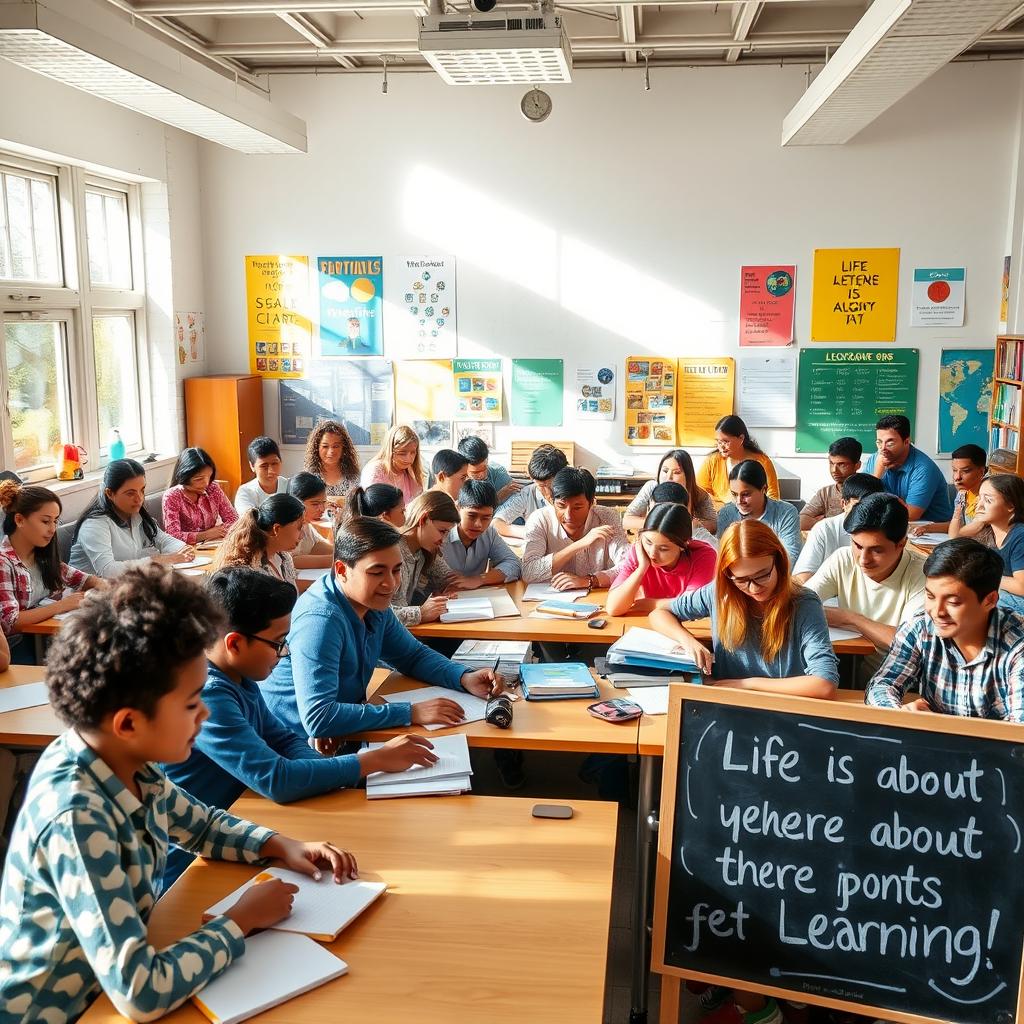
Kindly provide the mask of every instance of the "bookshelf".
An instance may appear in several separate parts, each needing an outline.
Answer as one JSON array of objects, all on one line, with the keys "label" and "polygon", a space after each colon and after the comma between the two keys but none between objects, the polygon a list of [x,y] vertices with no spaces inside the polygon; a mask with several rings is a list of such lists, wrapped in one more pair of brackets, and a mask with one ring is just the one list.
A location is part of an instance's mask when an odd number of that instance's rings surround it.
[{"label": "bookshelf", "polygon": [[1021,446],[1022,416],[1024,409],[1024,335],[999,335],[996,340],[993,386],[989,420],[989,463],[991,472],[1009,472],[1024,475],[1024,453]]}]

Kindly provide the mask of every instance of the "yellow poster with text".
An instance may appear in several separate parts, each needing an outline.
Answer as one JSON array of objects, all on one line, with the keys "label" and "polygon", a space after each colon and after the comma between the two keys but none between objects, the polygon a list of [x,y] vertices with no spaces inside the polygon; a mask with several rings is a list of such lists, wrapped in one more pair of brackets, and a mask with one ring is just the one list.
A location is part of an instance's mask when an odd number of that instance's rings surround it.
[{"label": "yellow poster with text", "polygon": [[890,343],[895,341],[900,250],[896,248],[870,248],[866,249],[815,249],[814,260],[811,324],[811,340],[817,342],[853,342]]},{"label": "yellow poster with text", "polygon": [[730,357],[717,358],[678,358],[678,390],[677,425],[678,445],[683,446],[715,445],[715,424],[723,417],[734,412],[735,360]]},{"label": "yellow poster with text", "polygon": [[270,254],[245,256],[246,295],[251,371],[267,378],[288,379],[304,377],[309,364],[311,345],[310,295],[308,257]]}]

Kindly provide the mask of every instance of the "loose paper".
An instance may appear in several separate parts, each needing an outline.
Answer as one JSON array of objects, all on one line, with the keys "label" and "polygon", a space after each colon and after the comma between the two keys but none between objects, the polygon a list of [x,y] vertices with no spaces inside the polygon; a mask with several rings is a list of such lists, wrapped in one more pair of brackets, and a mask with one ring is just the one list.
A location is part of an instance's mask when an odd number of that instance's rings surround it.
[{"label": "loose paper", "polygon": [[796,357],[787,355],[770,357],[752,356],[741,357],[738,384],[738,412],[748,426],[757,426],[785,428],[796,426]]}]

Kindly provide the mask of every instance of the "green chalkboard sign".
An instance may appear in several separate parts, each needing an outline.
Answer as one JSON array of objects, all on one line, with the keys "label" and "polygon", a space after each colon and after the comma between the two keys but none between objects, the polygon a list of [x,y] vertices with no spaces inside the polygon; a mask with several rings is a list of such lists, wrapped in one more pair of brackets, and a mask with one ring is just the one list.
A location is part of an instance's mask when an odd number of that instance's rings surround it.
[{"label": "green chalkboard sign", "polygon": [[867,453],[875,450],[875,424],[881,416],[900,413],[910,419],[913,433],[916,411],[919,350],[898,348],[828,347],[801,350],[799,359],[797,452],[826,452],[830,443],[841,436],[852,436],[860,439]]}]

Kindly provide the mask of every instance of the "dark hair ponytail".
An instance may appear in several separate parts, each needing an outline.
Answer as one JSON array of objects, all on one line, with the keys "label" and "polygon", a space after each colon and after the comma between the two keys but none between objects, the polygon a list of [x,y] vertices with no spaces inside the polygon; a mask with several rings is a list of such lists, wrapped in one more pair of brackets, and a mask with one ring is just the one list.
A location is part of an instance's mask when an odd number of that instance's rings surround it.
[{"label": "dark hair ponytail", "polygon": [[[62,510],[62,504],[58,496],[47,488],[36,486],[22,486],[10,480],[4,480],[0,485],[0,507],[4,509],[3,533],[10,538],[17,530],[16,516],[21,515],[26,517],[48,504],[57,504],[59,517]],[[51,593],[63,588],[58,544],[56,533],[45,547],[35,547],[35,560],[45,587]]]},{"label": "dark hair ponytail", "polygon": [[288,526],[305,516],[305,506],[298,498],[290,494],[280,493],[271,496],[258,507],[249,509],[231,526],[214,559],[214,569],[236,565],[252,566],[258,563],[267,549],[267,538],[274,526]]},{"label": "dark hair ponytail", "polygon": [[692,517],[689,511],[684,505],[668,502],[664,502],[651,507],[639,532],[641,534],[648,532],[658,532],[680,547],[685,555],[689,556],[689,545],[692,538]]},{"label": "dark hair ponytail", "polygon": [[378,518],[390,512],[402,502],[404,495],[400,488],[386,483],[375,483],[365,488],[357,487],[351,491],[348,501],[349,514],[353,517],[361,517]]},{"label": "dark hair ponytail", "polygon": [[[85,510],[76,524],[73,539],[77,540],[82,524],[88,519],[106,516],[119,526],[128,525],[105,492],[109,491],[116,493],[128,480],[146,476],[144,466],[131,458],[111,461],[105,469],[99,493]],[[153,516],[143,504],[139,512],[144,534],[149,544],[155,546],[159,528]]]},{"label": "dark hair ponytail", "polygon": [[315,473],[303,471],[298,473],[289,480],[287,493],[301,501],[305,501],[326,493],[326,484],[322,478]]}]

